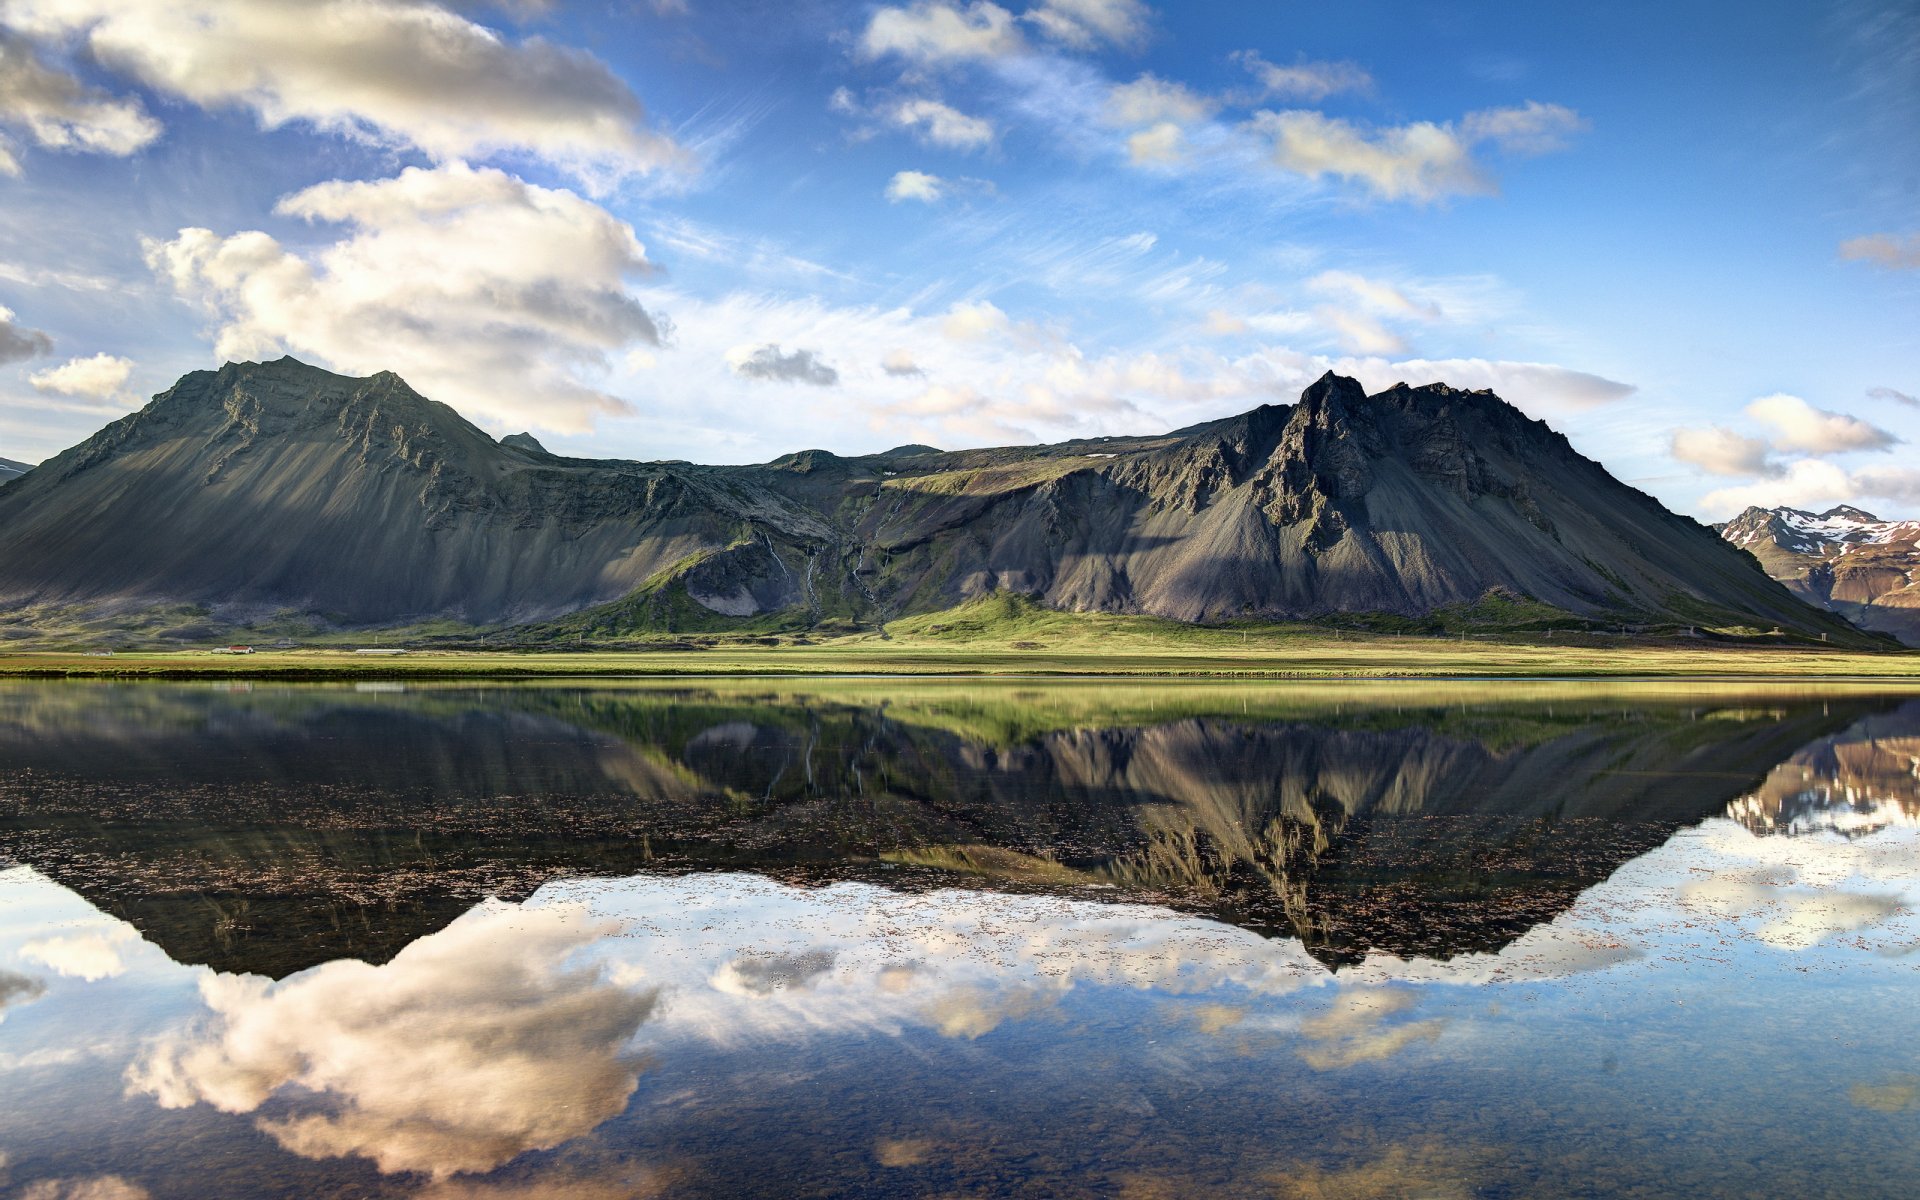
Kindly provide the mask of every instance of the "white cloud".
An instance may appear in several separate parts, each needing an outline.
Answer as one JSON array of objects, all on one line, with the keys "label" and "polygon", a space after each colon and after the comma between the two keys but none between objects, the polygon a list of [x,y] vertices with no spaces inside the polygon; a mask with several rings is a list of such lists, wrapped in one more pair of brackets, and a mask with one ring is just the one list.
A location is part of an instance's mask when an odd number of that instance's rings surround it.
[{"label": "white cloud", "polygon": [[1283,170],[1315,179],[1328,176],[1357,182],[1381,199],[1429,202],[1454,194],[1487,194],[1496,190],[1492,179],[1474,154],[1474,148],[1487,143],[1511,153],[1537,153],[1557,148],[1583,123],[1576,113],[1562,106],[1531,103],[1521,108],[1488,110],[1467,115],[1458,125],[1422,122],[1371,130],[1346,120],[1311,110],[1259,111],[1248,122],[1249,130],[1270,144],[1271,161]]},{"label": "white cloud", "polygon": [[1298,99],[1315,102],[1343,92],[1364,92],[1373,88],[1373,80],[1366,70],[1351,62],[1319,62],[1303,60],[1291,66],[1279,66],[1269,62],[1253,49],[1235,52],[1231,57],[1255,76],[1263,97]]},{"label": "white cloud", "polygon": [[925,372],[918,364],[912,352],[904,349],[896,349],[889,352],[882,361],[882,369],[887,375],[895,377],[915,377],[924,376]]},{"label": "white cloud", "polygon": [[907,7],[882,7],[874,13],[860,39],[859,53],[869,59],[895,55],[917,62],[928,63],[951,60],[995,58],[1018,52],[1024,45],[1010,11],[988,0],[977,0],[963,8],[940,0],[925,0]]},{"label": "white cloud", "polygon": [[31,941],[22,946],[19,953],[24,960],[41,964],[62,975],[90,982],[118,976],[126,970],[120,947],[134,937],[131,930],[121,927],[109,932],[97,932],[50,937]]},{"label": "white cloud", "polygon": [[1576,412],[1622,400],[1637,390],[1634,385],[1554,364],[1470,358],[1435,359],[1409,359],[1387,362],[1377,359],[1341,359],[1331,364],[1334,370],[1357,377],[1373,391],[1401,381],[1414,385],[1442,382],[1467,390],[1491,389],[1507,401],[1537,415]]},{"label": "white cloud", "polygon": [[1869,398],[1887,401],[1910,407],[1920,407],[1920,398],[1889,387],[1873,387],[1868,389],[1867,394]]},{"label": "white cloud", "polygon": [[1328,306],[1317,309],[1315,315],[1321,325],[1332,332],[1341,347],[1355,354],[1380,355],[1402,354],[1408,349],[1405,339],[1368,313]]},{"label": "white cloud", "polygon": [[1448,194],[1489,192],[1491,185],[1471,156],[1468,145],[1449,127],[1426,122],[1369,132],[1348,121],[1304,109],[1279,112],[1263,111],[1253,116],[1251,129],[1272,141],[1272,161],[1284,170],[1314,179],[1328,175],[1360,182],[1380,198],[1428,201]]},{"label": "white cloud", "polygon": [[534,186],[499,171],[456,164],[434,169],[410,168],[394,179],[320,184],[282,200],[279,212],[347,227],[343,238],[306,257],[259,231],[222,237],[206,229],[184,229],[171,241],[146,243],[147,261],[180,295],[203,304],[217,316],[216,353],[225,358],[261,358],[288,351],[358,374],[394,369],[419,391],[480,419],[561,432],[584,432],[598,415],[630,411],[629,405],[590,382],[616,353],[661,341],[657,323],[628,291],[627,280],[650,269],[643,248],[627,224],[571,192]]},{"label": "white cloud", "polygon": [[16,362],[50,352],[53,340],[42,331],[23,327],[17,321],[16,314],[10,309],[0,305],[0,363]]},{"label": "white cloud", "polygon": [[1784,505],[1804,508],[1852,498],[1857,492],[1850,474],[1841,467],[1819,459],[1799,459],[1786,464],[1774,478],[1754,483],[1715,490],[1701,500],[1702,510],[1711,515],[1736,513],[1750,506],[1769,507]]},{"label": "white cloud", "polygon": [[1886,450],[1900,440],[1893,434],[1850,415],[1819,409],[1798,397],[1785,394],[1775,394],[1754,400],[1744,408],[1749,417],[1773,429],[1772,444],[1776,450],[1820,455],[1862,450]]},{"label": "white cloud", "polygon": [[29,382],[36,390],[68,396],[105,401],[120,397],[134,365],[129,359],[100,353],[88,357],[72,359],[61,365],[37,372],[29,376]]},{"label": "white cloud", "polygon": [[941,329],[947,338],[962,341],[983,341],[1000,336],[1010,330],[1011,322],[1006,313],[989,301],[955,303],[942,320]]},{"label": "white cloud", "polygon": [[200,983],[212,1020],[159,1041],[128,1069],[129,1087],[172,1109],[206,1103],[227,1113],[253,1113],[278,1096],[287,1115],[259,1120],[259,1126],[289,1150],[309,1158],[365,1156],[386,1172],[421,1172],[437,1178],[488,1170],[528,1150],[550,1148],[580,1136],[622,1111],[637,1082],[637,1066],[625,1055],[628,1041],[653,1010],[653,993],[619,986],[570,959],[614,929],[567,905],[528,910],[490,900],[440,932],[410,944],[383,967],[346,959],[331,962],[276,984],[255,975],[208,975]]},{"label": "white cloud", "polygon": [[928,98],[917,98],[899,101],[885,110],[886,118],[900,128],[917,131],[922,139],[932,144],[962,150],[973,150],[991,144],[995,133],[994,126],[987,120],[968,115],[941,101]]},{"label": "white cloud", "polygon": [[1446,315],[1438,302],[1430,298],[1421,299],[1411,296],[1405,286],[1364,276],[1351,271],[1328,270],[1305,281],[1309,290],[1345,299],[1364,310],[1386,317],[1423,321],[1440,321]]},{"label": "white cloud", "polygon": [[1218,107],[1217,102],[1194,92],[1183,84],[1163,79],[1150,73],[1144,73],[1129,83],[1114,85],[1107,94],[1104,115],[1110,123],[1120,126],[1143,126],[1166,122],[1183,125],[1196,123],[1209,117]]},{"label": "white cloud", "polygon": [[821,360],[813,350],[795,348],[793,352],[783,352],[778,344],[769,343],[752,348],[738,348],[729,355],[729,363],[737,374],[749,378],[772,382],[802,383],[815,386],[831,386],[839,381],[839,372]]},{"label": "white cloud", "polygon": [[1901,235],[1882,233],[1853,238],[1840,244],[1839,253],[1842,260],[1864,262],[1883,269],[1896,270],[1920,269],[1920,234]]},{"label": "white cloud", "polygon": [[[137,100],[113,97],[43,62],[27,41],[0,28],[0,125],[23,130],[39,145],[53,150],[126,156],[153,142],[163,131]],[[0,174],[19,174],[19,166],[0,141]]]},{"label": "white cloud", "polygon": [[887,185],[885,196],[890,202],[897,203],[908,199],[930,204],[938,202],[944,195],[944,182],[939,176],[915,170],[904,170],[894,174]]},{"label": "white cloud", "polygon": [[1025,14],[1023,19],[1034,25],[1047,37],[1075,50],[1090,50],[1105,45],[1135,47],[1145,40],[1150,12],[1142,0],[1045,0]]},{"label": "white cloud", "polygon": [[269,128],[300,121],[321,130],[418,148],[442,162],[512,151],[532,152],[598,186],[627,175],[685,166],[691,159],[673,140],[649,128],[640,100],[608,67],[590,54],[535,38],[517,42],[426,0],[11,0],[6,18],[17,27],[41,36],[77,38],[97,61],[158,90],[208,108],[245,105]]},{"label": "white cloud", "polygon": [[1471,143],[1490,142],[1511,153],[1538,154],[1564,149],[1571,135],[1586,128],[1588,124],[1576,112],[1564,106],[1529,101],[1520,107],[1484,110],[1468,114],[1460,123],[1462,135]]},{"label": "white cloud", "polygon": [[1131,134],[1126,143],[1130,160],[1137,165],[1170,165],[1183,162],[1187,155],[1187,144],[1185,134],[1181,126],[1171,121],[1165,121]]},{"label": "white cloud", "polygon": [[1712,474],[1737,477],[1778,477],[1785,469],[1769,460],[1769,445],[1764,439],[1749,437],[1719,426],[1704,428],[1684,428],[1673,431],[1670,442],[1670,452],[1675,459],[1698,467]]},{"label": "white cloud", "polygon": [[1920,504],[1920,467],[1864,467],[1853,472],[1852,481],[1860,493],[1864,495],[1901,501],[1911,504]]}]

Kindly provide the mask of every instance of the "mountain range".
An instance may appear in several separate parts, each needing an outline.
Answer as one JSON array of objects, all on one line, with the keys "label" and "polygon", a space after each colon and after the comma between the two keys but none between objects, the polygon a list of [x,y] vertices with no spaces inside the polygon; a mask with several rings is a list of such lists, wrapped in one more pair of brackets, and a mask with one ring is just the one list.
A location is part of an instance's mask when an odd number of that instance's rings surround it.
[{"label": "mountain range", "polygon": [[1889,634],[1912,646],[1920,646],[1920,521],[1886,521],[1855,507],[1840,506],[1818,513],[1787,507],[1771,508],[1751,507],[1717,528],[1725,539],[1755,555],[1767,572],[1803,599],[1844,616],[1862,628]]},{"label": "mountain range", "polygon": [[27,464],[4,458],[0,458],[0,482],[6,481],[26,473],[32,467]]},{"label": "mountain range", "polygon": [[286,358],[190,373],[143,408],[0,488],[0,604],[14,610],[199,605],[231,614],[300,613],[351,627],[443,620],[493,627],[565,620],[584,637],[672,629],[868,624],[1010,592],[1061,610],[1141,613],[1192,622],[1365,613],[1414,615],[1501,598],[1569,619],[1647,627],[1754,627],[1860,643],[1860,632],[1769,579],[1748,553],[1618,481],[1555,432],[1489,392],[1399,385],[1369,396],[1356,381],[1328,373],[1297,400],[1161,434],[948,452],[921,445],[850,458],[814,448],[752,466],[580,459],[551,454],[529,434],[496,439],[388,372],[353,379]]}]

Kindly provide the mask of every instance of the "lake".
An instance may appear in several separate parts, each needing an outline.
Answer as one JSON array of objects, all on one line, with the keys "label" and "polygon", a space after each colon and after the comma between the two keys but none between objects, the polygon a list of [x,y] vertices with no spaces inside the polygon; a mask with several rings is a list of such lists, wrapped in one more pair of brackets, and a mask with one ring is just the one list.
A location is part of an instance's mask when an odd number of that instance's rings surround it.
[{"label": "lake", "polygon": [[1212,1197],[1913,1196],[1920,1170],[1920,691],[1874,686],[1651,683],[1221,683],[737,679],[656,684],[0,684],[0,1194],[38,1200],[258,1197]]}]

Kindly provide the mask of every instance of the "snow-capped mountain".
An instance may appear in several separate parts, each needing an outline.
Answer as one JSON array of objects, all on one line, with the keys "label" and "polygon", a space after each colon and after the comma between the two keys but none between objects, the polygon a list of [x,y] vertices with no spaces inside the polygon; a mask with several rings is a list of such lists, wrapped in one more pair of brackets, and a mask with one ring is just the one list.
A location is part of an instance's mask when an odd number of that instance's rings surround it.
[{"label": "snow-capped mountain", "polygon": [[1920,645],[1920,520],[1887,521],[1852,506],[1840,506],[1818,513],[1785,507],[1767,509],[1752,506],[1730,521],[1716,527],[1726,540],[1754,554],[1769,573],[1805,600],[1843,614],[1861,627],[1895,635],[1911,645]]}]

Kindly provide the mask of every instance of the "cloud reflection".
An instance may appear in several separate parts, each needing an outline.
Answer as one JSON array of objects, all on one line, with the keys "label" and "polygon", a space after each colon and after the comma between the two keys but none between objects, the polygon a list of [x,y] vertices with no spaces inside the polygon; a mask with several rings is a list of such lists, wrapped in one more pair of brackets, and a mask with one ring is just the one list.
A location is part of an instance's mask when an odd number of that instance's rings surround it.
[{"label": "cloud reflection", "polygon": [[625,1047],[655,1005],[652,992],[626,989],[569,960],[618,928],[563,906],[524,908],[490,901],[379,967],[353,961],[335,961],[275,984],[256,976],[207,975],[200,989],[211,1016],[198,1028],[162,1040],[129,1069],[129,1088],[174,1109],[204,1102],[229,1113],[252,1113],[276,1095],[286,1096],[294,1114],[258,1123],[284,1147],[305,1157],[361,1156],[388,1172],[413,1171],[435,1176],[488,1170],[527,1150],[549,1148],[579,1136],[621,1111],[636,1085],[637,1067]]}]

